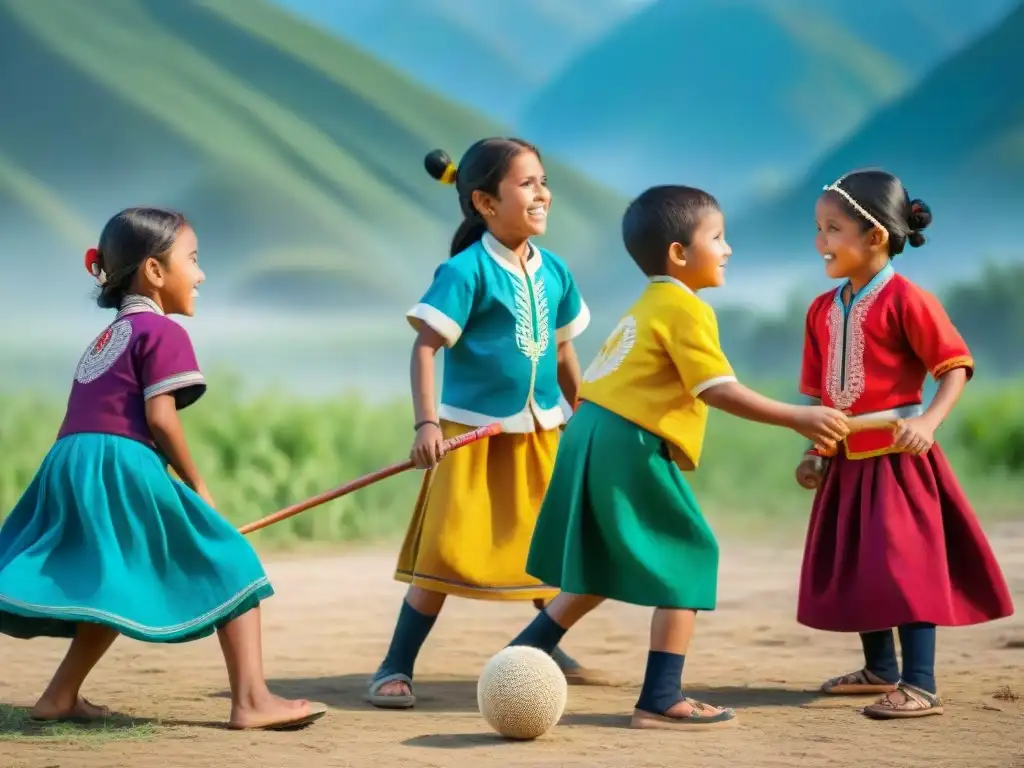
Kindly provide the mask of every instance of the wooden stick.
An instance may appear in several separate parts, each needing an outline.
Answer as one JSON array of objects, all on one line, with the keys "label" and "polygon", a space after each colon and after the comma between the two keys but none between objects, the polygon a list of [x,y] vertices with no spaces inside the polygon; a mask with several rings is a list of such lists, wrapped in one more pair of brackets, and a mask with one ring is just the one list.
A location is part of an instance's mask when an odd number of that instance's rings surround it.
[{"label": "wooden stick", "polygon": [[[331,490],[322,493],[243,526],[238,531],[243,534],[248,534],[350,493],[384,479],[408,470],[415,467],[413,460],[407,459],[363,476]],[[444,454],[484,438],[499,434],[502,430],[500,424],[495,423],[444,441]]]}]

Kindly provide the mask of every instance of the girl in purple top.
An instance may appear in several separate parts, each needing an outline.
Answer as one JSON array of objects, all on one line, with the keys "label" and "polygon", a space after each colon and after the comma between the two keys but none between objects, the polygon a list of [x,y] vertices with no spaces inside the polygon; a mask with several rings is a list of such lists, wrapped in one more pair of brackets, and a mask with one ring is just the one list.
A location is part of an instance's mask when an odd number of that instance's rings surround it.
[{"label": "girl in purple top", "polygon": [[[229,727],[237,729],[294,727],[322,717],[326,708],[305,700],[285,700],[269,693],[262,670],[260,601],[274,594],[258,558],[246,540],[213,509],[213,500],[190,456],[177,411],[199,400],[206,387],[186,331],[167,315],[193,315],[198,286],[205,278],[197,263],[197,235],[181,214],[154,208],[132,208],[115,215],[104,228],[98,247],[86,253],[86,266],[100,283],[98,306],[118,310],[114,319],[87,348],[78,363],[64,420],[54,444],[25,492],[0,529],[0,633],[19,638],[72,637],[69,651],[30,715],[39,721],[93,720],[110,713],[79,696],[83,681],[120,633],[142,642],[181,643],[218,633],[233,693]],[[167,473],[168,463],[184,483]]]}]

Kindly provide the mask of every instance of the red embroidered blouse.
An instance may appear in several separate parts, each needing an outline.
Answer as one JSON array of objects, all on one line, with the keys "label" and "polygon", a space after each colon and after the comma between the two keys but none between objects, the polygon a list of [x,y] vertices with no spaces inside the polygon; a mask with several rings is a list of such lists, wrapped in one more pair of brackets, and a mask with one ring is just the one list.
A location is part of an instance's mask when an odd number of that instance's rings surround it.
[{"label": "red embroidered blouse", "polygon": [[[974,362],[969,349],[936,297],[898,274],[888,264],[844,306],[841,295],[844,285],[815,298],[807,312],[800,390],[805,395],[821,399],[823,404],[855,416],[922,403],[924,379],[929,372],[936,379],[958,367],[966,368],[969,379],[973,374]],[[848,458],[867,458],[895,452],[891,430],[873,430],[852,434],[843,444]]]}]

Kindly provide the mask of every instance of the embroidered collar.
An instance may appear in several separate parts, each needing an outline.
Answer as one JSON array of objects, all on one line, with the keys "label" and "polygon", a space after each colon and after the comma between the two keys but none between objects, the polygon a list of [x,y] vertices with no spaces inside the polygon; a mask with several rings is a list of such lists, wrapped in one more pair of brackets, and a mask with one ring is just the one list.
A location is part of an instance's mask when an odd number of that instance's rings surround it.
[{"label": "embroidered collar", "polygon": [[666,283],[675,285],[681,288],[691,294],[696,295],[692,289],[681,281],[668,275],[655,275],[648,279],[652,283]]},{"label": "embroidered collar", "polygon": [[122,300],[117,316],[119,318],[127,315],[147,312],[164,315],[162,309],[151,299],[145,296],[134,294],[130,294]]},{"label": "embroidered collar", "polygon": [[[856,293],[852,293],[849,307],[851,308],[862,298],[867,295],[882,287],[895,275],[895,271],[890,260],[878,273]],[[844,308],[843,295],[846,287],[850,285],[850,281],[846,280],[836,289],[835,298],[835,302]]]},{"label": "embroidered collar", "polygon": [[[519,265],[519,257],[511,250],[498,241],[490,232],[486,232],[481,239],[481,243],[485,251],[505,269],[517,275],[522,275],[523,271]],[[529,255],[526,262],[527,271],[531,277],[537,272],[541,265],[542,260],[540,252],[532,243],[528,241]]]}]

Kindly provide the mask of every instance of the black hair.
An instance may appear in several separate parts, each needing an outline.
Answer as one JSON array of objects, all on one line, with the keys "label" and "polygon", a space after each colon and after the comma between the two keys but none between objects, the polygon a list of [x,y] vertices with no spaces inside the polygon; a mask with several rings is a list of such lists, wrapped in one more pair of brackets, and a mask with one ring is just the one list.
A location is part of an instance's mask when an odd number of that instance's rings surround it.
[{"label": "black hair", "polygon": [[666,274],[669,247],[676,242],[685,247],[691,245],[695,231],[706,214],[721,209],[715,197],[700,189],[678,185],[663,185],[649,188],[629,204],[622,218],[622,236],[626,249],[634,261],[647,276]]},{"label": "black hair", "polygon": [[[890,257],[900,254],[908,243],[915,248],[924,245],[926,239],[921,232],[932,223],[931,210],[925,202],[919,199],[912,199],[899,178],[881,169],[865,169],[852,172],[843,177],[835,184],[881,224],[888,231],[888,248]],[[861,222],[864,232],[875,226],[868,220],[840,193],[826,189],[825,193],[831,196],[850,217]]]},{"label": "black hair", "polygon": [[117,309],[130,291],[132,282],[139,267],[149,258],[155,258],[163,262],[174,244],[180,231],[189,224],[183,214],[172,210],[150,207],[134,207],[123,210],[111,218],[103,228],[97,249],[98,264],[106,276],[96,300],[99,307]]},{"label": "black hair", "polygon": [[439,182],[455,185],[464,219],[453,236],[450,248],[450,256],[454,256],[482,238],[488,227],[481,213],[473,206],[472,195],[475,190],[497,197],[499,184],[505,176],[513,159],[524,151],[532,152],[540,159],[540,152],[535,146],[522,139],[494,137],[477,141],[466,151],[456,169],[448,153],[441,149],[435,149],[425,156],[424,165],[428,173]]}]

